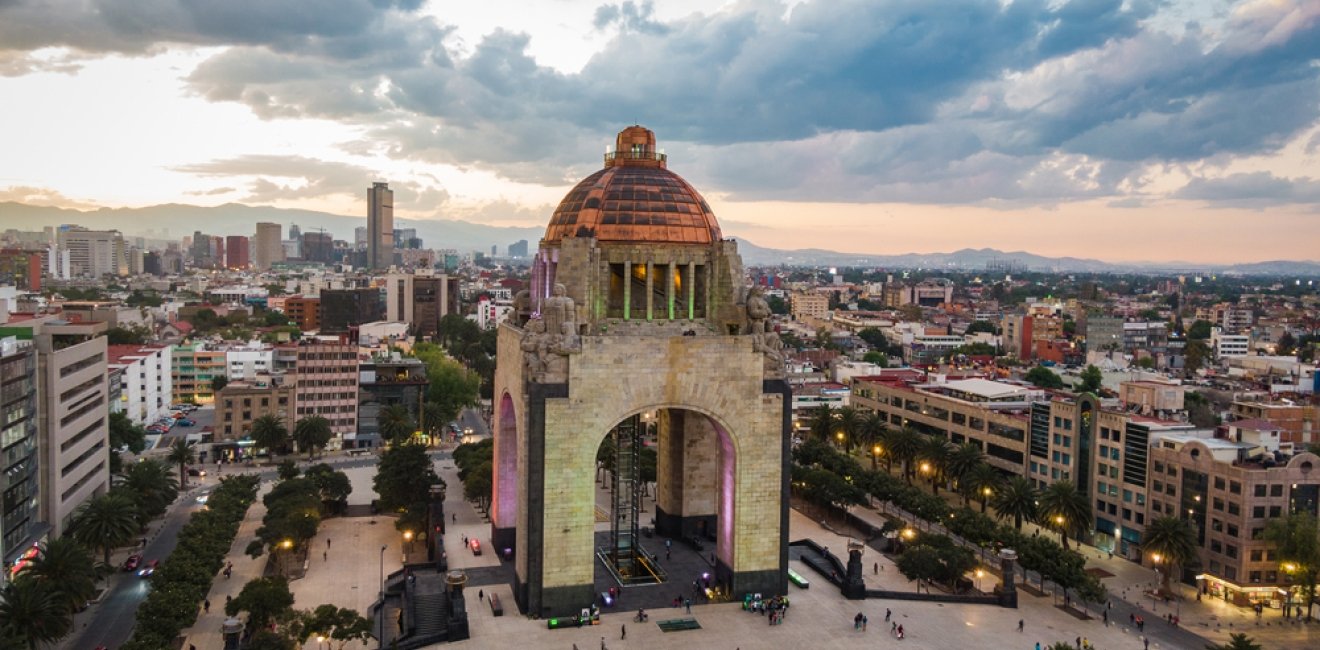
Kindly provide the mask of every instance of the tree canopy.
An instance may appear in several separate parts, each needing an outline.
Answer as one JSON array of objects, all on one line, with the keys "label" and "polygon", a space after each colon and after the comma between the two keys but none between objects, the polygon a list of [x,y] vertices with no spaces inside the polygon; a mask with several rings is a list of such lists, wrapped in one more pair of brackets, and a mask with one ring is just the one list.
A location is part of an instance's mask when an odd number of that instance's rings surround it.
[{"label": "tree canopy", "polygon": [[1045,366],[1035,366],[1025,375],[1025,379],[1030,383],[1040,388],[1055,389],[1063,388],[1064,384],[1060,376],[1055,373]]}]

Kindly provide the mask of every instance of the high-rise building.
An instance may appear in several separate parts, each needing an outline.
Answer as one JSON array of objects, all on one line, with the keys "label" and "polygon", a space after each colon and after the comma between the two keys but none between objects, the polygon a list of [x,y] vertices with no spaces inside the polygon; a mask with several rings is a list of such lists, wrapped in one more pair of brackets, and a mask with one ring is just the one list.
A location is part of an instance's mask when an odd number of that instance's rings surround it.
[{"label": "high-rise building", "polygon": [[333,343],[312,343],[296,345],[296,364],[294,368],[296,417],[320,416],[329,420],[333,432],[337,438],[328,445],[328,449],[339,449],[342,445],[343,436],[354,434],[357,428],[357,414],[359,371],[356,345]]},{"label": "high-rise building", "polygon": [[519,241],[509,245],[508,248],[508,256],[511,258],[524,258],[528,256],[529,245],[527,240],[519,240]]},{"label": "high-rise building", "polygon": [[371,269],[386,269],[392,264],[394,243],[393,216],[393,192],[386,183],[376,182],[368,191],[367,240],[367,267]]},{"label": "high-rise building", "polygon": [[252,242],[254,263],[259,270],[268,270],[272,264],[283,260],[282,226],[276,223],[260,222],[256,224],[256,232]]},{"label": "high-rise building", "polygon": [[300,295],[290,297],[285,300],[284,309],[286,316],[292,321],[303,331],[320,331],[320,299],[316,297],[305,297]]},{"label": "high-rise building", "polygon": [[359,288],[357,289],[323,290],[320,295],[320,314],[322,331],[329,333],[344,333],[354,326],[381,320],[384,315],[379,288]]},{"label": "high-rise building", "polygon": [[334,259],[334,248],[332,234],[324,232],[304,232],[302,236],[302,257],[305,261],[312,262],[331,263]]},{"label": "high-rise building", "polygon": [[419,337],[437,337],[440,318],[452,313],[459,313],[459,278],[445,275],[432,275],[428,273],[394,273],[386,275],[386,297],[385,320],[410,323],[414,334]]},{"label": "high-rise building", "polygon": [[29,291],[40,291],[42,275],[42,255],[41,251],[17,249],[0,250],[0,284],[11,284],[22,290]]},{"label": "high-rise building", "polygon": [[121,411],[137,424],[147,425],[168,414],[168,408],[173,399],[172,376],[172,348],[167,345],[149,345],[123,344],[108,346],[108,368],[112,370],[122,370],[120,400]]},{"label": "high-rise building", "polygon": [[51,537],[59,536],[69,528],[75,510],[91,497],[104,493],[109,488],[107,345],[106,322],[69,323],[54,316],[45,316],[10,324],[0,333],[35,342],[38,364],[36,381],[39,399],[39,462],[41,519],[51,526]]},{"label": "high-rise building", "polygon": [[250,245],[248,237],[240,235],[231,235],[226,238],[226,266],[231,269],[243,269],[248,267],[250,263]]},{"label": "high-rise building", "polygon": [[71,275],[97,277],[104,275],[128,275],[127,248],[120,231],[94,231],[76,226],[61,226],[58,234],[59,247],[68,251]]},{"label": "high-rise building", "polygon": [[284,382],[282,376],[259,375],[252,378],[230,381],[216,396],[215,431],[221,441],[231,441],[243,438],[250,434],[253,422],[262,416],[273,415],[280,418],[286,427],[291,428],[296,421],[294,410],[294,382]]},{"label": "high-rise building", "polygon": [[4,441],[5,453],[0,459],[0,491],[5,497],[0,503],[0,560],[5,568],[12,567],[40,536],[44,527],[39,524],[40,482],[39,478],[38,437],[37,355],[31,340],[20,340],[14,336],[0,338],[0,392],[4,397],[0,410],[0,439]]}]

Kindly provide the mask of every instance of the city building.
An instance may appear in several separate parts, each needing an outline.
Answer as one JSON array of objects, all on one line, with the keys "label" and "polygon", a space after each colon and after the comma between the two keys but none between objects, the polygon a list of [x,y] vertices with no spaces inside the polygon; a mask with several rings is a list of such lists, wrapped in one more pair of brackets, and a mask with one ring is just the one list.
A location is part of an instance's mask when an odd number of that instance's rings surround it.
[{"label": "city building", "polygon": [[4,453],[0,458],[0,543],[0,585],[11,577],[11,567],[16,568],[31,557],[32,548],[48,529],[40,517],[39,429],[38,368],[37,353],[32,341],[8,335],[0,337],[0,439],[3,443]]},{"label": "city building", "polygon": [[1214,328],[1210,339],[1218,359],[1225,359],[1235,357],[1244,357],[1249,354],[1250,344],[1250,334],[1230,334],[1219,328]]},{"label": "city building", "polygon": [[366,268],[373,270],[385,269],[393,264],[394,234],[393,203],[393,191],[389,189],[388,184],[383,182],[374,182],[367,194],[368,209],[367,222],[367,251]]},{"label": "city building", "polygon": [[106,491],[109,485],[107,354],[106,323],[71,323],[54,316],[37,316],[13,321],[0,328],[0,336],[33,341],[37,351],[37,391],[39,402],[39,460],[41,520],[50,525],[52,537],[61,535],[68,529],[75,511],[87,500]]},{"label": "city building", "polygon": [[329,445],[328,449],[340,449],[344,436],[355,434],[357,430],[358,378],[358,355],[356,346],[340,343],[313,341],[296,345],[296,363],[291,377],[295,384],[295,420],[315,415],[327,418],[336,437]]},{"label": "city building", "polygon": [[174,346],[171,352],[172,372],[172,383],[175,401],[202,403],[209,403],[213,401],[214,395],[212,381],[218,377],[226,377],[226,352],[222,349],[214,349],[204,342],[195,342],[190,344]]},{"label": "city building", "polygon": [[282,226],[276,223],[260,222],[256,224],[256,231],[251,241],[252,252],[255,266],[258,270],[269,270],[274,263],[284,260],[284,252],[282,240]]},{"label": "city building", "polygon": [[320,292],[320,321],[321,331],[334,334],[345,333],[355,326],[383,319],[385,312],[380,290],[374,287],[351,289],[328,289]]},{"label": "city building", "polygon": [[316,297],[311,297],[300,295],[296,295],[284,299],[284,311],[287,317],[304,332],[315,332],[320,330],[320,299]]},{"label": "city building", "polygon": [[273,415],[281,419],[285,426],[291,429],[296,422],[294,385],[279,375],[260,375],[247,379],[242,379],[229,382],[215,397],[215,420],[214,429],[217,442],[237,442],[250,434],[253,421],[263,416]]},{"label": "city building", "polygon": [[37,292],[41,291],[43,271],[43,252],[39,251],[20,249],[5,249],[0,251],[0,285],[12,285],[21,290]]},{"label": "city building", "polygon": [[459,313],[459,278],[446,275],[435,275],[427,271],[419,271],[414,273],[390,273],[385,276],[385,320],[409,323],[416,335],[421,338],[438,336],[439,320],[450,313]]},{"label": "city building", "polygon": [[326,232],[313,232],[309,231],[302,234],[302,243],[301,247],[302,259],[308,262],[316,262],[327,264],[334,262],[334,249],[333,236]]},{"label": "city building", "polygon": [[936,307],[940,305],[952,303],[953,289],[953,282],[944,278],[932,278],[912,285],[890,282],[885,284],[882,290],[882,302],[887,307],[895,308],[910,304],[914,304],[926,307]]},{"label": "city building", "polygon": [[424,430],[423,413],[422,409],[429,384],[425,366],[420,360],[413,358],[401,358],[396,354],[389,358],[376,357],[359,365],[358,420],[356,433],[345,436],[345,448],[371,448],[384,444],[380,435],[379,416],[381,411],[392,406],[401,405],[407,410],[418,430]]},{"label": "city building", "polygon": [[827,295],[819,293],[794,292],[791,296],[791,315],[795,320],[802,321],[809,319],[817,319],[822,320],[827,318],[829,313],[829,299]]},{"label": "city building", "polygon": [[123,276],[128,274],[127,246],[119,231],[95,231],[75,226],[61,226],[58,231],[58,247],[68,252],[70,272],[72,276],[98,278],[105,275]]},{"label": "city building", "polygon": [[260,375],[268,375],[273,369],[273,361],[274,351],[271,346],[255,340],[241,345],[228,346],[225,351],[226,365],[226,376],[229,381],[253,379]]},{"label": "city building", "polygon": [[226,237],[225,245],[226,261],[227,268],[232,269],[246,269],[251,264],[250,253],[250,241],[248,237],[240,235],[231,235]]},{"label": "city building", "polygon": [[107,369],[118,374],[117,386],[112,388],[112,396],[118,400],[118,411],[128,416],[131,421],[144,426],[168,415],[168,408],[173,399],[172,347],[165,345],[132,345],[122,344],[107,346]]},{"label": "city building", "polygon": [[1320,442],[1320,407],[1314,404],[1277,400],[1252,401],[1243,399],[1234,401],[1230,407],[1230,414],[1233,420],[1263,420],[1278,427],[1281,433],[1281,441],[1298,447]]},{"label": "city building", "polygon": [[528,255],[529,245],[527,240],[520,240],[508,246],[508,256],[511,258],[526,258]]}]

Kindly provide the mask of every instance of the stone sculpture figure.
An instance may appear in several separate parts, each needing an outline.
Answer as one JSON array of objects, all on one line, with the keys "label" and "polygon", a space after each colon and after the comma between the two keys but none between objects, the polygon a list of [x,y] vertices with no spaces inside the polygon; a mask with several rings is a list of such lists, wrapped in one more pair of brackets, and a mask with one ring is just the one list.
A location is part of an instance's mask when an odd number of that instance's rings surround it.
[{"label": "stone sculpture figure", "polygon": [[768,303],[759,287],[752,287],[748,292],[745,303],[745,308],[751,335],[760,335],[766,332],[766,324],[772,312]]},{"label": "stone sculpture figure", "polygon": [[512,319],[515,324],[522,326],[526,323],[530,315],[531,307],[530,290],[524,289],[516,293],[513,299]]},{"label": "stone sculpture figure", "polygon": [[552,296],[545,300],[542,312],[546,323],[546,333],[560,335],[577,334],[575,301],[567,295],[565,285],[556,282],[553,289]]},{"label": "stone sculpture figure", "polygon": [[526,375],[531,378],[539,379],[545,370],[545,363],[543,359],[543,349],[545,345],[545,322],[540,319],[532,319],[527,322],[525,327],[526,331],[520,343],[520,348],[523,352],[524,363],[526,370]]},{"label": "stone sculpture figure", "polygon": [[575,302],[569,297],[563,284],[556,284],[552,296],[545,301],[542,311],[542,318],[529,320],[521,348],[524,352],[528,374],[534,381],[546,383],[562,383],[568,380],[568,355],[581,351],[581,340],[575,320]]}]

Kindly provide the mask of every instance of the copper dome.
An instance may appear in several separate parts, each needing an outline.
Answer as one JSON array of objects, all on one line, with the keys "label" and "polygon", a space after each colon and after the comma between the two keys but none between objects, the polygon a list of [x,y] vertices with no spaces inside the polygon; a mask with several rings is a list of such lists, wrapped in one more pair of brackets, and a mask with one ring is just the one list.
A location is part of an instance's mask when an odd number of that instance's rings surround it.
[{"label": "copper dome", "polygon": [[708,204],[694,188],[679,176],[668,170],[665,154],[656,152],[654,134],[641,126],[632,126],[619,133],[614,151],[605,154],[605,168],[580,181],[564,198],[554,212],[544,238],[548,242],[556,242],[566,237],[595,237],[597,241],[708,244],[722,239],[720,228]]}]

